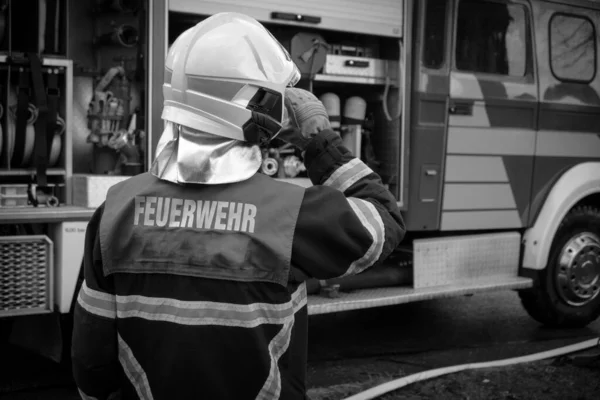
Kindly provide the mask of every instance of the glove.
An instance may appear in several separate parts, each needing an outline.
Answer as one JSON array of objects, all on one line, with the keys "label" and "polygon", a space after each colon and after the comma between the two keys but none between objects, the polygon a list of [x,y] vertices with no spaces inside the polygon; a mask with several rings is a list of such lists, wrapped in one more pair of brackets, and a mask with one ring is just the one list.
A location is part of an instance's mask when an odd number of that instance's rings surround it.
[{"label": "glove", "polygon": [[297,88],[286,88],[284,103],[285,105],[283,127],[278,137],[304,151],[313,136],[325,129],[331,129],[328,115],[324,106],[320,100],[308,91]]}]

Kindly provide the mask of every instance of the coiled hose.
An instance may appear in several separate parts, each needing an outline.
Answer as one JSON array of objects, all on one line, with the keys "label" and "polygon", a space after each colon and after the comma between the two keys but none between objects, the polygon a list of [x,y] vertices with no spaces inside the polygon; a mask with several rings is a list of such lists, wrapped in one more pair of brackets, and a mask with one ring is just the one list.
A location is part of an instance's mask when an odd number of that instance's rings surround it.
[{"label": "coiled hose", "polygon": [[600,346],[600,338],[593,338],[579,343],[530,355],[506,359],[487,362],[465,364],[440,368],[421,372],[390,381],[349,397],[343,400],[367,400],[376,398],[390,392],[404,387],[414,383],[461,371],[472,370],[512,365],[537,361],[545,359],[552,358],[571,353],[576,352],[595,347]]}]

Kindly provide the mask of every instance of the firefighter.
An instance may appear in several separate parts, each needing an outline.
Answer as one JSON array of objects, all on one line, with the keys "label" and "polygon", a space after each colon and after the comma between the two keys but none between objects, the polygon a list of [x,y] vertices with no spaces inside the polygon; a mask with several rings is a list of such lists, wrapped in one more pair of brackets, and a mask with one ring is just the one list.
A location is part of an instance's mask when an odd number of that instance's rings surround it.
[{"label": "firefighter", "polygon": [[[308,92],[292,89],[300,75],[286,50],[255,20],[237,13],[223,13],[212,16],[183,33],[172,46],[166,59],[163,118],[166,123],[151,170],[113,186],[88,225],[85,244],[84,280],[77,299],[72,349],[73,375],[83,399],[304,399],[307,350],[307,301],[305,279],[312,277],[323,280],[362,272],[390,254],[404,236],[404,225],[393,195],[383,186],[379,177],[344,147],[339,135],[330,130],[324,106]],[[261,148],[279,133],[303,149],[308,174],[314,186],[307,189],[257,173],[261,165]],[[285,114],[292,124],[283,130]]]}]

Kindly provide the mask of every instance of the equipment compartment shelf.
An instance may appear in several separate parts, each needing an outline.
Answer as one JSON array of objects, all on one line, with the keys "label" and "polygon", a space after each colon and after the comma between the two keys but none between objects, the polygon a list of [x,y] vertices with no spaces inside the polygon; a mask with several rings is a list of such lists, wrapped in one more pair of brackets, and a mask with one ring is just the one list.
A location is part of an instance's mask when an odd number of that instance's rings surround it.
[{"label": "equipment compartment shelf", "polygon": [[59,207],[6,207],[0,208],[0,224],[33,223],[58,223],[68,221],[85,221],[90,220],[96,209],[71,206],[61,206]]},{"label": "equipment compartment shelf", "polygon": [[[320,74],[316,74],[312,79],[316,82],[321,82],[344,83],[356,84],[373,85],[386,85],[386,80],[382,78],[365,77],[355,76],[333,75]],[[396,80],[391,80],[390,83],[392,86],[396,86],[397,84]]]},{"label": "equipment compartment shelf", "polygon": [[[28,168],[26,169],[0,169],[0,176],[25,176],[34,175],[37,173],[35,168]],[[61,168],[50,168],[46,170],[46,175],[51,176],[57,176],[66,174],[66,170]]]}]

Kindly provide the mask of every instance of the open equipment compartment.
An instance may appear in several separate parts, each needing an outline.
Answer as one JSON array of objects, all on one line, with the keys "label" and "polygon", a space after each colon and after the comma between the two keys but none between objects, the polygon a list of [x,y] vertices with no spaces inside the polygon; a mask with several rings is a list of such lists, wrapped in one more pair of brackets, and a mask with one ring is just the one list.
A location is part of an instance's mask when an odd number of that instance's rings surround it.
[{"label": "open equipment compartment", "polygon": [[[6,24],[0,26],[0,247],[4,275],[0,276],[0,289],[7,294],[0,298],[0,317],[51,312],[56,308],[64,313],[69,311],[83,253],[83,239],[87,222],[111,185],[147,169],[145,131],[146,127],[147,50],[148,26],[147,21],[149,1],[88,0],[84,1],[54,0],[27,1],[0,0],[0,17]],[[104,87],[122,99],[123,112],[114,118],[119,129],[136,138],[130,143],[139,153],[136,162],[121,162],[118,176],[114,175],[116,161],[103,170],[112,174],[94,174],[93,165],[97,158],[88,137],[91,131],[88,115],[94,91],[105,76],[116,68],[125,71],[123,80],[116,79]],[[106,158],[118,159],[126,150],[122,147]],[[29,285],[17,278],[19,273],[31,280]]]},{"label": "open equipment compartment", "polygon": [[50,0],[31,2],[5,0],[0,2],[0,17],[4,23],[0,29],[0,153],[0,210],[16,208],[23,212],[23,207],[38,208],[53,208],[70,204],[71,198],[70,185],[71,165],[71,124],[72,62],[66,56],[68,0]]},{"label": "open equipment compartment", "polygon": [[1,258],[0,277],[0,318],[50,313],[54,311],[55,275],[57,268],[54,257],[56,243],[52,237],[52,222],[59,222],[72,216],[71,197],[72,154],[72,119],[73,63],[67,56],[67,0],[52,0],[29,2],[6,0],[0,2],[0,17],[4,22],[0,31],[0,247]]},{"label": "open equipment compartment", "polygon": [[[396,196],[401,206],[405,206],[404,192],[406,184],[408,136],[404,127],[406,76],[409,71],[403,62],[407,50],[403,47],[405,2],[389,0],[378,0],[370,3],[352,2],[326,2],[310,1],[299,4],[287,0],[278,2],[258,1],[250,3],[237,0],[205,1],[169,0],[168,4],[167,47],[184,31],[213,13],[232,11],[245,13],[259,20],[287,49],[302,73],[302,78],[296,86],[312,91],[326,106],[333,126],[342,136],[348,148],[381,176],[384,182]],[[299,153],[275,138],[266,151],[262,173],[305,186],[310,185]],[[153,137],[155,144],[159,138]]]},{"label": "open equipment compartment", "polygon": [[70,37],[69,50],[74,62],[74,85],[73,104],[74,122],[73,147],[75,155],[73,162],[74,177],[73,181],[74,205],[92,209],[102,203],[110,186],[127,178],[147,171],[149,167],[146,136],[148,115],[147,104],[149,86],[146,63],[151,62],[147,47],[152,34],[148,24],[149,8],[153,7],[152,2],[141,0],[125,1],[99,0],[71,1],[69,27],[80,34]]}]

